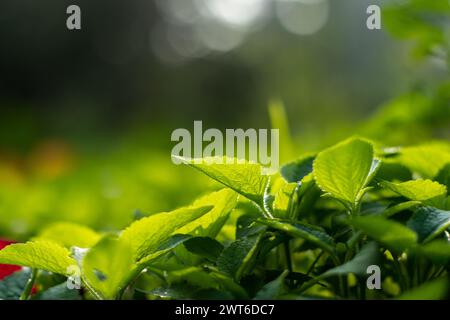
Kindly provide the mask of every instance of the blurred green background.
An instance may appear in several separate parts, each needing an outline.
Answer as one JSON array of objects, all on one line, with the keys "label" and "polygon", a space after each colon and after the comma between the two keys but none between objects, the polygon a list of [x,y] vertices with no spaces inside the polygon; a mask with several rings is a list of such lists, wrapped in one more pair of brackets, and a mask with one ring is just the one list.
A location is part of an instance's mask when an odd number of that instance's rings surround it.
[{"label": "blurred green background", "polygon": [[[450,89],[449,64],[450,32],[450,2],[446,0],[201,0],[61,1],[3,0],[0,7],[0,235],[20,239],[30,236],[38,229],[55,220],[80,222],[102,230],[122,228],[138,215],[171,209],[189,202],[215,185],[188,168],[172,165],[170,133],[178,127],[192,129],[194,120],[203,120],[204,127],[227,128],[269,128],[270,124],[267,108],[269,101],[276,100],[284,103],[298,154],[327,146],[352,134],[361,134],[387,145],[405,145],[450,138]],[[66,27],[66,7],[71,4],[79,5],[82,12],[82,31],[69,31]],[[371,3],[382,6],[382,30],[367,30],[367,8]]]}]

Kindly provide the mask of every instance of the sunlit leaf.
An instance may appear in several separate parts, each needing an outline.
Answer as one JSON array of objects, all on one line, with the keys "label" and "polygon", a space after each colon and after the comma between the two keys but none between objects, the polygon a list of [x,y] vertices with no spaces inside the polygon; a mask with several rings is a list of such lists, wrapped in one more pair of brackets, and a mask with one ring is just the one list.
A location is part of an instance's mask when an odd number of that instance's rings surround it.
[{"label": "sunlit leaf", "polygon": [[192,205],[193,207],[210,206],[214,207],[207,213],[201,217],[187,224],[176,231],[176,233],[186,234],[191,233],[199,236],[215,238],[228,218],[231,211],[233,210],[237,203],[237,194],[233,191],[229,189],[225,189],[211,193],[195,201]]},{"label": "sunlit leaf", "polygon": [[314,177],[319,187],[325,192],[330,194],[335,198],[342,200],[352,205],[362,196],[362,192],[364,188],[368,183],[373,172],[376,168],[378,163],[373,161],[373,147],[369,142],[359,139],[349,139],[319,153],[314,161]]},{"label": "sunlit leaf", "polygon": [[288,218],[289,212],[291,208],[293,195],[297,187],[297,183],[289,183],[282,186],[278,191],[275,196],[273,204],[273,208],[274,216],[278,218]]},{"label": "sunlit leaf", "polygon": [[282,163],[290,160],[295,157],[295,152],[299,152],[295,150],[290,131],[288,120],[288,118],[286,114],[284,105],[279,101],[272,101],[269,105],[268,111],[271,123],[271,128],[279,130],[279,137],[280,159]]},{"label": "sunlit leaf", "polygon": [[400,157],[397,159],[402,163],[413,171],[418,173],[427,178],[434,178],[438,173],[450,160],[450,147],[445,144],[436,143],[432,144],[402,148]]},{"label": "sunlit leaf", "polygon": [[269,176],[263,174],[263,168],[260,164],[247,162],[243,163],[239,163],[241,160],[223,157],[212,157],[200,159],[188,159],[179,157],[181,160],[187,164],[197,169],[213,179],[236,191],[244,196],[262,206],[263,204],[264,194],[269,180]]},{"label": "sunlit leaf", "polygon": [[68,266],[76,265],[76,261],[70,257],[70,251],[57,243],[47,240],[37,240],[24,243],[11,244],[0,251],[0,264],[9,264],[27,266],[32,268],[41,269],[60,274],[66,275]]},{"label": "sunlit leaf", "polygon": [[120,237],[122,240],[129,243],[132,249],[134,258],[137,261],[149,254],[154,253],[162,242],[167,239],[178,229],[190,222],[201,217],[212,209],[212,206],[202,206],[200,207],[187,207],[178,209],[173,211],[156,214],[141,219],[133,223],[123,231]]},{"label": "sunlit leaf", "polygon": [[442,206],[444,198],[447,192],[447,190],[445,186],[433,181],[429,180],[413,180],[400,183],[395,183],[384,181],[380,183],[383,187],[391,190],[402,196],[414,201],[421,201],[426,204],[438,206]]},{"label": "sunlit leaf", "polygon": [[87,284],[102,296],[107,299],[113,299],[119,291],[125,287],[127,279],[134,267],[133,253],[128,242],[122,241],[116,237],[106,236],[87,252],[82,262],[82,272]]},{"label": "sunlit leaf", "polygon": [[65,222],[61,222],[52,224],[46,227],[39,233],[38,238],[51,240],[59,243],[67,247],[75,246],[85,248],[93,246],[101,237],[101,235],[89,228],[85,226],[72,223]]},{"label": "sunlit leaf", "polygon": [[390,249],[397,251],[402,251],[416,244],[417,240],[417,234],[413,231],[400,223],[389,220],[379,216],[360,216],[358,217],[354,217],[350,222],[353,226],[360,230],[372,238],[388,247]]}]

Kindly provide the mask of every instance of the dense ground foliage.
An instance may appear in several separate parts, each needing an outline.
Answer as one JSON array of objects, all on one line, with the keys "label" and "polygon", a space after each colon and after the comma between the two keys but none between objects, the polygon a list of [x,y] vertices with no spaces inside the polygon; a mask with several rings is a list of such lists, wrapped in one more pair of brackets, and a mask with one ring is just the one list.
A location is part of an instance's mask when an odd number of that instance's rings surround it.
[{"label": "dense ground foliage", "polygon": [[[122,231],[99,233],[85,226],[64,222],[51,224],[27,243],[11,244],[0,251],[0,263],[30,267],[3,279],[0,294],[4,297],[18,297],[36,284],[40,292],[35,297],[49,295],[104,299],[125,298],[294,298],[317,297],[340,298],[383,298],[400,297],[443,298],[447,295],[450,248],[448,228],[450,224],[450,203],[447,191],[450,180],[450,146],[446,143],[436,143],[400,148],[385,148],[356,136],[315,154],[309,154],[283,166],[279,173],[270,176],[261,174],[261,166],[255,163],[235,164],[214,164],[214,158],[204,159],[202,164],[185,158],[185,163],[227,187],[204,196],[189,205],[170,212],[157,213],[139,218]],[[367,289],[368,267],[376,265],[381,269],[382,289]],[[69,277],[69,283],[76,285],[79,274],[82,290],[69,290],[64,277]]]}]

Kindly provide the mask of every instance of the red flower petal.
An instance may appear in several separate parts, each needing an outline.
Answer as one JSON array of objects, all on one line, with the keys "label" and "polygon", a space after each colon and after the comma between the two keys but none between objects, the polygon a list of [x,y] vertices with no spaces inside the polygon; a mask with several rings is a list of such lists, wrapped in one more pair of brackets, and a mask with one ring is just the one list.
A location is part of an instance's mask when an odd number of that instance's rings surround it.
[{"label": "red flower petal", "polygon": [[[12,265],[0,264],[0,280],[7,276],[11,275],[13,273],[22,269],[22,267],[14,265]],[[0,239],[0,250],[9,245],[15,242]]]}]

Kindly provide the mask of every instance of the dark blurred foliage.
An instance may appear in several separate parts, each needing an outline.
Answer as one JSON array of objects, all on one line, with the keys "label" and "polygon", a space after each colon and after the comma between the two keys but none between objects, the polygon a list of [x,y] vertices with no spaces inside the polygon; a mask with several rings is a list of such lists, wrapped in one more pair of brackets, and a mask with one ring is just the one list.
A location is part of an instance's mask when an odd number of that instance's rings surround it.
[{"label": "dark blurred foliage", "polygon": [[[3,0],[0,5],[0,68],[2,76],[0,82],[0,105],[2,110],[0,143],[9,147],[27,149],[42,138],[59,137],[75,140],[83,145],[102,137],[109,143],[131,130],[154,127],[165,123],[168,135],[173,128],[190,126],[193,120],[200,119],[208,122],[210,127],[259,127],[268,125],[265,112],[268,101],[273,98],[284,100],[292,119],[293,129],[298,132],[312,132],[322,135],[332,133],[333,128],[350,125],[384,102],[394,97],[408,87],[410,79],[404,76],[405,62],[401,46],[386,35],[385,30],[371,32],[365,27],[366,7],[375,1],[358,0],[330,1],[325,27],[310,35],[292,34],[285,30],[275,16],[275,2],[270,1],[269,12],[262,27],[247,33],[242,45],[225,52],[214,51],[208,55],[171,64],[155,55],[154,34],[166,41],[165,31],[172,25],[155,1],[141,0],[122,1],[88,0],[64,1]],[[82,8],[82,31],[68,31],[65,26],[67,6],[74,3]],[[204,28],[216,26],[214,21]]]}]

